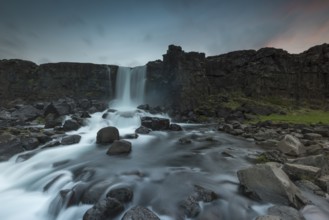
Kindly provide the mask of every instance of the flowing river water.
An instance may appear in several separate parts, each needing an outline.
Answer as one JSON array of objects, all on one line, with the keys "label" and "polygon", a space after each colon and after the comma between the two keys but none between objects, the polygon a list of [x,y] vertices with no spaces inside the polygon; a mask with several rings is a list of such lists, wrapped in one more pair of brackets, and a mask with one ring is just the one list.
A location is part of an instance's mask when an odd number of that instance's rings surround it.
[{"label": "flowing river water", "polygon": [[[133,189],[133,200],[126,205],[126,210],[133,206],[140,205],[150,208],[163,220],[175,219],[178,203],[186,198],[193,190],[194,185],[198,185],[215,192],[220,198],[210,203],[200,203],[202,210],[200,214],[196,219],[226,219],[231,220],[252,219],[265,213],[270,204],[255,202],[239,194],[236,171],[240,169],[251,165],[248,158],[253,157],[260,150],[252,143],[217,131],[215,127],[210,125],[182,124],[183,131],[174,132],[154,131],[146,135],[141,135],[136,139],[128,139],[132,144],[132,151],[129,155],[115,156],[107,156],[106,151],[109,146],[100,146],[96,144],[96,135],[98,130],[109,125],[117,127],[121,136],[133,133],[140,125],[140,117],[151,114],[136,109],[137,104],[143,103],[142,97],[143,85],[130,85],[144,80],[145,66],[133,71],[128,68],[120,69],[117,85],[117,99],[110,103],[111,107],[119,111],[110,113],[106,120],[102,118],[103,112],[93,114],[91,118],[87,119],[85,127],[67,134],[78,134],[82,136],[81,141],[77,144],[55,147],[33,152],[33,156],[22,159],[21,155],[16,155],[8,161],[0,163],[0,220],[81,220],[84,214],[93,205],[80,202],[75,203],[70,201],[68,194],[75,192],[75,197],[82,196],[89,189],[98,184],[107,186],[102,197],[113,187],[128,186]],[[192,143],[181,143],[179,139],[186,137]],[[165,115],[156,115],[160,117],[168,117]],[[122,215],[116,218],[121,219]]]}]

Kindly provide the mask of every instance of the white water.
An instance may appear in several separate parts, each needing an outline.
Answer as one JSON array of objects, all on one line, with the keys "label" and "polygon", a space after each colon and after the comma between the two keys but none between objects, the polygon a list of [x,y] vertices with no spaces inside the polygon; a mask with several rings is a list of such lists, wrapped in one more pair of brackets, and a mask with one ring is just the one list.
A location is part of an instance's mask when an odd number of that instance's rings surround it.
[{"label": "white water", "polygon": [[[68,146],[60,146],[36,152],[33,156],[24,161],[18,160],[19,155],[15,156],[8,161],[0,163],[0,220],[81,220],[84,213],[92,206],[80,203],[67,207],[68,202],[67,197],[61,199],[60,192],[64,190],[74,190],[85,185],[93,186],[94,182],[107,181],[111,183],[109,187],[124,185],[132,186],[134,190],[134,200],[125,207],[128,208],[140,204],[153,210],[164,220],[175,219],[177,210],[176,203],[187,197],[195,183],[210,189],[220,195],[220,199],[209,204],[202,204],[202,210],[209,210],[216,215],[218,219],[238,220],[243,219],[252,220],[257,216],[265,213],[268,204],[257,203],[239,195],[237,191],[238,181],[235,173],[239,168],[251,165],[244,159],[248,154],[252,154],[256,151],[251,144],[214,131],[208,128],[204,129],[195,125],[191,126],[185,125],[185,131],[177,132],[153,132],[148,135],[141,135],[136,139],[131,139],[133,147],[132,152],[124,157],[110,157],[105,154],[107,147],[96,146],[96,135],[98,130],[109,125],[118,127],[120,135],[131,134],[140,126],[140,117],[149,114],[136,109],[136,105],[143,104],[145,66],[136,69],[120,68],[117,84],[116,100],[110,103],[110,107],[120,110],[116,112],[109,112],[106,120],[101,117],[105,112],[94,113],[83,128],[67,134],[78,134],[82,136],[80,143]],[[195,141],[189,145],[178,145],[178,139],[185,136],[202,137],[211,137],[215,142]],[[95,175],[89,180],[77,179],[84,169],[95,171]],[[223,157],[222,152],[227,149],[231,149],[234,158]]]}]

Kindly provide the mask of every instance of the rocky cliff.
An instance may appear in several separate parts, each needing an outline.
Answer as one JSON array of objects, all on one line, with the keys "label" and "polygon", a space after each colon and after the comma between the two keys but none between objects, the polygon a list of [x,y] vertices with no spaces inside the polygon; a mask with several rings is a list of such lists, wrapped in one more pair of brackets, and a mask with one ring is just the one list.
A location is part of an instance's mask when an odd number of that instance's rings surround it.
[{"label": "rocky cliff", "polygon": [[109,99],[113,98],[114,92],[114,86],[117,70],[117,66],[98,65],[94,64],[80,63],[54,63],[44,64],[39,66],[29,61],[17,60],[0,60],[0,81],[1,85],[0,90],[0,98],[2,105],[16,99],[22,99],[22,101],[30,102],[37,101],[50,101],[65,97],[69,97],[78,99],[85,98],[101,100],[99,99]]},{"label": "rocky cliff", "polygon": [[[281,49],[265,48],[258,50],[251,50],[237,51],[217,56],[206,57],[204,53],[190,52],[184,52],[180,46],[170,45],[162,60],[147,63],[146,101],[151,104],[158,104],[170,106],[179,111],[188,111],[197,107],[211,96],[223,93],[238,92],[247,96],[256,98],[263,97],[280,97],[289,98],[299,101],[308,100],[320,102],[326,101],[329,96],[329,44],[323,44],[312,48],[300,54],[290,54]],[[37,65],[29,61],[15,60],[0,60],[0,99],[3,104],[18,98],[27,101],[52,100],[64,97],[98,99],[112,99],[114,95],[117,66],[102,65],[79,63],[60,63]]]},{"label": "rocky cliff", "polygon": [[[193,109],[203,100],[211,95],[218,94],[222,92],[228,93],[233,92],[238,92],[250,97],[258,98],[261,97],[277,97],[290,98],[300,102],[304,100],[322,102],[326,101],[329,97],[329,44],[323,44],[312,48],[300,54],[290,54],[282,49],[268,48],[263,48],[257,51],[251,50],[237,51],[217,56],[207,57],[204,54],[192,52],[186,53],[180,47],[171,45],[166,53],[163,57],[163,61],[156,61],[148,63],[148,91],[161,95],[166,100],[176,108],[180,110]],[[158,91],[154,91],[156,87]]]}]

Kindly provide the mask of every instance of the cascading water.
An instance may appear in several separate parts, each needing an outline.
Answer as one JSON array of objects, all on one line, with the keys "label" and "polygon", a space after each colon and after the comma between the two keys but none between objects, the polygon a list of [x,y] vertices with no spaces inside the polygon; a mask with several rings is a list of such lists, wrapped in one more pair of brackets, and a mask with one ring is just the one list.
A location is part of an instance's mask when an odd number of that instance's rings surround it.
[{"label": "cascading water", "polygon": [[146,66],[140,66],[132,68],[128,67],[119,67],[118,69],[116,86],[116,90],[115,99],[110,103],[110,107],[117,109],[124,110],[130,109],[128,110],[135,109],[138,105],[143,104],[144,100],[144,92],[145,82],[146,70]]},{"label": "cascading water", "polygon": [[[199,217],[194,219],[251,220],[264,213],[268,205],[256,202],[239,195],[236,171],[251,164],[246,159],[248,155],[253,154],[259,150],[249,142],[237,139],[225,134],[219,133],[212,127],[204,127],[196,125],[183,125],[185,130],[178,132],[170,132],[154,131],[147,135],[141,135],[136,139],[129,140],[132,144],[132,152],[125,156],[110,156],[106,155],[107,146],[97,146],[96,141],[97,130],[110,125],[118,127],[121,135],[132,133],[140,125],[139,116],[148,114],[135,108],[139,104],[143,104],[143,98],[145,67],[131,68],[119,68],[116,89],[116,100],[110,103],[110,107],[116,110],[94,113],[91,118],[86,120],[86,125],[78,130],[66,133],[69,135],[78,134],[82,137],[79,143],[67,146],[61,146],[28,152],[15,156],[8,161],[0,163],[0,220],[81,220],[84,214],[93,205],[85,201],[98,195],[100,199],[104,198],[107,192],[114,187],[123,186],[128,186],[132,188],[134,193],[133,200],[124,206],[126,210],[137,205],[147,207],[155,212],[162,220],[185,219],[180,212],[179,204],[192,193],[195,184],[211,190],[220,196],[212,203],[198,203],[201,207]],[[178,140],[183,137],[192,141],[188,144],[180,144]],[[96,186],[103,186],[101,193]],[[109,114],[107,118],[102,117],[105,113]],[[224,156],[230,151],[231,157]],[[121,219],[123,214],[114,219]]]}]

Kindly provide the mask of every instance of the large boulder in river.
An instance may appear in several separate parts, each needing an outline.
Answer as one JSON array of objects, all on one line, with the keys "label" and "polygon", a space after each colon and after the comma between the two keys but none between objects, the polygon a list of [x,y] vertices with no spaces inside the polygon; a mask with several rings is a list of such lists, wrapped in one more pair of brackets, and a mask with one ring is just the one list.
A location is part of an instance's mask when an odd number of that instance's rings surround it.
[{"label": "large boulder in river", "polygon": [[100,201],[97,203],[84,214],[83,219],[84,220],[103,220],[112,219],[123,211],[124,209],[123,205],[117,200],[113,198],[104,198],[106,199]]},{"label": "large boulder in river", "polygon": [[284,136],[284,137],[278,144],[278,146],[279,150],[285,154],[293,156],[299,156],[304,153],[305,153],[305,149],[303,144],[299,141],[299,139],[291,135],[288,134]]},{"label": "large boulder in river", "polygon": [[69,145],[79,143],[81,139],[81,136],[79,135],[72,135],[65,137],[61,140],[61,144],[64,145]]},{"label": "large boulder in river", "polygon": [[66,131],[78,130],[81,126],[77,121],[73,119],[70,119],[65,121],[63,126],[63,130]]},{"label": "large boulder in river", "polygon": [[109,148],[107,152],[108,156],[109,155],[126,154],[131,152],[131,146],[132,148],[131,142],[124,140],[115,140],[111,146]]},{"label": "large boulder in river", "polygon": [[267,163],[265,164],[258,164],[254,166],[238,171],[237,175],[239,179],[242,192],[252,198],[276,204],[285,205],[290,205],[296,208],[300,208],[305,205],[307,201],[302,195],[300,191],[291,181],[287,175],[282,170],[277,163]]},{"label": "large boulder in river", "polygon": [[29,121],[33,120],[42,115],[40,110],[31,105],[25,105],[27,106],[23,106],[13,112],[12,112],[11,116],[20,120],[25,121]]},{"label": "large boulder in river", "polygon": [[141,120],[141,125],[145,127],[149,128],[153,130],[168,130],[170,125],[170,123],[169,119],[165,118],[151,117],[142,117]]},{"label": "large boulder in river", "polygon": [[96,143],[101,144],[105,144],[112,143],[116,140],[119,140],[119,132],[117,128],[116,127],[108,126],[110,127],[105,127],[101,129],[97,132]]},{"label": "large boulder in river", "polygon": [[160,218],[153,213],[153,212],[146,208],[141,206],[137,206],[137,207],[132,208],[125,213],[121,220],[130,220],[134,219],[139,220],[139,219],[152,220],[160,220]]}]

